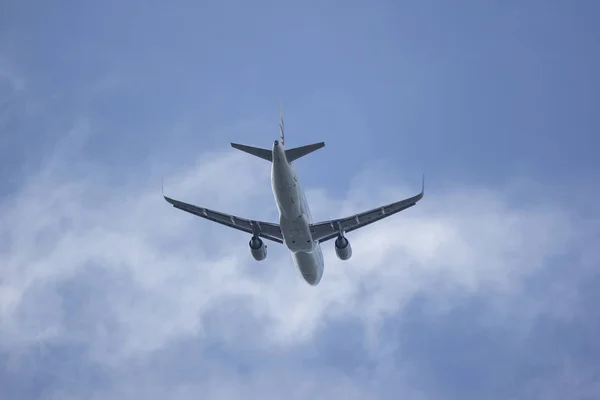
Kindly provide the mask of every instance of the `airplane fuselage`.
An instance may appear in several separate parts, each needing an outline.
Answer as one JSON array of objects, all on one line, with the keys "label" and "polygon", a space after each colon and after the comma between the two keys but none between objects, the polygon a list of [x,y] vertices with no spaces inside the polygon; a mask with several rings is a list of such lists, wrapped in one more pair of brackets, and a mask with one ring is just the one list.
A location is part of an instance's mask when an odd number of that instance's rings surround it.
[{"label": "airplane fuselage", "polygon": [[310,230],[310,225],[313,221],[309,206],[297,175],[292,166],[287,160],[283,146],[278,140],[273,143],[273,153],[271,173],[271,181],[272,189],[280,216],[280,225],[284,243],[291,252],[293,261],[306,282],[313,286],[318,284],[322,278],[324,267],[324,260],[319,241],[313,240]]},{"label": "airplane fuselage", "polygon": [[267,246],[262,239],[285,245],[291,253],[292,261],[301,274],[305,282],[313,286],[318,285],[322,279],[324,271],[324,258],[320,244],[334,239],[334,249],[337,257],[344,262],[352,257],[352,248],[345,234],[388,217],[413,206],[424,196],[424,177],[421,192],[414,196],[342,218],[323,221],[315,223],[312,218],[311,212],[304,192],[292,163],[301,158],[325,146],[325,142],[319,142],[284,150],[284,132],[283,119],[280,115],[279,133],[281,141],[275,140],[271,149],[255,147],[231,142],[232,147],[271,163],[271,185],[279,215],[279,224],[240,217],[173,199],[164,195],[165,200],[174,207],[199,217],[253,235],[248,244],[251,255],[256,261],[264,261],[267,256]]}]

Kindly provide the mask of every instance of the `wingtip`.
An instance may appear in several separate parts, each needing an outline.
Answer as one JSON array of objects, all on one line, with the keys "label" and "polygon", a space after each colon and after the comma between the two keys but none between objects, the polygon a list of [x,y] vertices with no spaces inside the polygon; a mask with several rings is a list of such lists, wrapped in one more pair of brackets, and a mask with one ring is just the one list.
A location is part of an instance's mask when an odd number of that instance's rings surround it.
[{"label": "wingtip", "polygon": [[168,202],[170,202],[170,198],[165,195],[164,190],[164,179],[161,175],[161,194],[164,199]]},{"label": "wingtip", "polygon": [[424,193],[425,181],[425,175],[423,172],[422,177],[422,189],[421,193]]}]

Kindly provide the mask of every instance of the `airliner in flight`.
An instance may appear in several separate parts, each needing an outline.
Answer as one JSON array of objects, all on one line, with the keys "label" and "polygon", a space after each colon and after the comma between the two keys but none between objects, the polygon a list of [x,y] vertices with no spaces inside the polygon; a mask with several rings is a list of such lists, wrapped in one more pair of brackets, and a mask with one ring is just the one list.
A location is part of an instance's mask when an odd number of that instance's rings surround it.
[{"label": "airliner in flight", "polygon": [[290,250],[294,264],[308,284],[315,286],[320,282],[324,271],[324,260],[320,244],[335,238],[334,246],[337,257],[342,260],[348,260],[352,254],[351,245],[345,234],[390,216],[415,205],[424,195],[424,176],[420,193],[412,197],[344,218],[314,223],[304,192],[293,166],[294,161],[325,146],[324,142],[288,149],[284,148],[284,127],[282,115],[280,117],[279,127],[281,140],[275,140],[271,150],[232,143],[232,147],[271,162],[271,186],[280,216],[278,224],[242,218],[175,200],[164,195],[165,200],[176,208],[206,219],[247,233],[252,235],[249,244],[251,254],[256,261],[263,261],[267,256],[267,246],[262,239],[283,244]]}]

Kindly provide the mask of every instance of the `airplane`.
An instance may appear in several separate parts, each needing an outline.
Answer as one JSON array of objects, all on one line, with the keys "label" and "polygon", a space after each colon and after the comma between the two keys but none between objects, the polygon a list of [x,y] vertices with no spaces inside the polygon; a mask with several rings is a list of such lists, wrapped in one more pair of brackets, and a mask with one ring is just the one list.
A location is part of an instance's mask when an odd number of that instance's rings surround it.
[{"label": "airplane", "polygon": [[285,245],[290,252],[295,266],[309,285],[316,286],[321,281],[324,271],[324,260],[320,244],[335,238],[334,246],[337,257],[344,261],[350,259],[352,252],[350,243],[345,234],[376,222],[413,206],[424,197],[424,175],[423,175],[421,192],[415,196],[343,218],[314,223],[305,194],[293,166],[294,161],[325,146],[324,142],[315,143],[299,147],[284,149],[284,127],[283,116],[280,110],[279,133],[279,140],[275,140],[270,150],[234,143],[230,143],[233,148],[271,162],[271,187],[279,214],[279,224],[247,219],[182,202],[163,195],[166,201],[176,208],[211,221],[239,230],[252,235],[249,244],[251,254],[256,261],[266,260],[267,254],[267,246],[263,239]]}]

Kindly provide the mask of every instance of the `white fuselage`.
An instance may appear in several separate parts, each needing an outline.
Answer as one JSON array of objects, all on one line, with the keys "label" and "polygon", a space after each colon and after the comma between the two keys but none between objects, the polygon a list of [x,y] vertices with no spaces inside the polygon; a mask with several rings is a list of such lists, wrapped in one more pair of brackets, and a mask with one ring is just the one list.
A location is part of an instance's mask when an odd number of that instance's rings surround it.
[{"label": "white fuselage", "polygon": [[322,278],[324,267],[324,261],[319,241],[313,240],[309,227],[312,222],[312,217],[306,198],[295,171],[286,158],[284,148],[279,142],[275,141],[273,147],[271,178],[272,189],[280,216],[280,225],[284,243],[291,252],[293,261],[307,283],[314,286],[318,284]]}]

